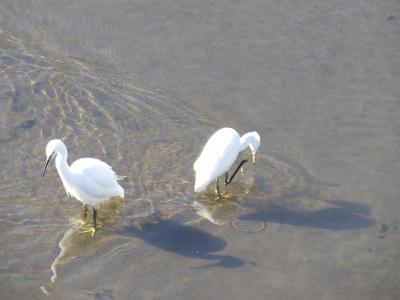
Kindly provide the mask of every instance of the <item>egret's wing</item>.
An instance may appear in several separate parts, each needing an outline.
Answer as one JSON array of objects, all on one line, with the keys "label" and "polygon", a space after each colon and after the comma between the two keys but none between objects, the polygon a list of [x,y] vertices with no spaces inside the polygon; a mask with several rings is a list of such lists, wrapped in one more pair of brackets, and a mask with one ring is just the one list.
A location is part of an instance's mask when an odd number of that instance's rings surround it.
[{"label": "egret's wing", "polygon": [[229,156],[233,155],[237,156],[238,150],[238,144],[239,136],[236,131],[224,129],[218,131],[208,140],[201,153],[199,157],[194,164],[193,168],[196,171],[205,166],[209,166],[209,168],[212,168],[218,164],[222,160]]},{"label": "egret's wing", "polygon": [[109,165],[97,159],[91,158],[83,158],[79,159],[72,164],[71,167],[74,171],[82,173],[86,175],[97,184],[103,187],[111,187],[115,186],[118,177]]}]

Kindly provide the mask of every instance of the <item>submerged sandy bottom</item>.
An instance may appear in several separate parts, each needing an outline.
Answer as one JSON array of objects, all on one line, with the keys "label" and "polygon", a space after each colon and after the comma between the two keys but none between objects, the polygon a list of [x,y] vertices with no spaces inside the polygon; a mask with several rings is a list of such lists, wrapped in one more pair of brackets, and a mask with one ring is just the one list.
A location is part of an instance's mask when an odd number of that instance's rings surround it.
[{"label": "submerged sandy bottom", "polygon": [[[399,187],[400,103],[399,81],[400,67],[400,6],[398,1],[323,2],[319,1],[47,1],[3,1],[0,5],[0,251],[0,278],[1,298],[8,299],[357,299],[400,299]],[[68,162],[87,156],[101,158],[124,176],[125,200],[114,199],[99,209],[100,231],[92,238],[78,227],[83,211],[80,203],[67,197],[53,165],[44,179],[39,176],[45,160],[45,145],[51,138],[64,138],[70,153]],[[208,137],[217,129],[224,126],[236,127],[241,133],[257,129],[262,139],[256,166],[247,165],[242,174],[217,201],[212,186],[206,193],[194,195],[192,165]]]}]

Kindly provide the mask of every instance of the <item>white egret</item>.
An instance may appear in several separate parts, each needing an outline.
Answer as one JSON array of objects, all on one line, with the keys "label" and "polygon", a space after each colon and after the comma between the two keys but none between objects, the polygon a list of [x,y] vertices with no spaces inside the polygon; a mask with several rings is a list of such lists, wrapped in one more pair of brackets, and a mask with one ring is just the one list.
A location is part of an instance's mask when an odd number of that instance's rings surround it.
[{"label": "white egret", "polygon": [[68,152],[64,143],[61,140],[55,139],[48,142],[46,149],[47,160],[43,172],[42,176],[44,176],[48,166],[54,157],[56,157],[55,164],[58,172],[68,196],[72,196],[82,202],[85,206],[84,219],[87,214],[87,209],[86,205],[91,205],[93,208],[93,226],[91,229],[92,237],[96,229],[96,217],[97,213],[95,207],[104,201],[116,196],[124,198],[124,189],[116,182],[122,177],[115,174],[111,167],[104,162],[94,158],[82,158],[77,160],[69,167],[67,161]]},{"label": "white egret", "polygon": [[251,151],[253,159],[253,163],[255,163],[255,155],[260,145],[260,135],[256,132],[249,132],[240,137],[237,131],[231,128],[222,128],[215,132],[209,139],[203,149],[199,157],[195,162],[193,166],[196,173],[195,186],[195,192],[200,192],[204,190],[210,182],[216,179],[216,187],[218,193],[218,178],[226,171],[225,185],[229,184],[243,164],[247,162],[249,159],[242,160],[238,167],[233,173],[228,181],[228,171],[231,167],[237,158],[239,153],[249,147]]}]

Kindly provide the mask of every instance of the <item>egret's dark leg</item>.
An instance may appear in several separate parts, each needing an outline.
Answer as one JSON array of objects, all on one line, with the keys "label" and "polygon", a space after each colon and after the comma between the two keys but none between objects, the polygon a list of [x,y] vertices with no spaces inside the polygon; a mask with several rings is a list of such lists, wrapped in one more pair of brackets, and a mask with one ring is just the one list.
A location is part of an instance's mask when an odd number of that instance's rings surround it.
[{"label": "egret's dark leg", "polygon": [[97,213],[95,208],[93,206],[93,228],[96,229],[96,221]]},{"label": "egret's dark leg", "polygon": [[84,205],[84,208],[83,219],[86,219],[88,211],[88,209],[86,205]]},{"label": "egret's dark leg", "polygon": [[230,176],[229,180],[227,180],[228,176],[226,172],[225,185],[228,185],[233,179],[241,167],[247,162],[248,162],[248,159],[244,159],[246,160],[242,160],[236,169],[233,173],[231,177]]}]

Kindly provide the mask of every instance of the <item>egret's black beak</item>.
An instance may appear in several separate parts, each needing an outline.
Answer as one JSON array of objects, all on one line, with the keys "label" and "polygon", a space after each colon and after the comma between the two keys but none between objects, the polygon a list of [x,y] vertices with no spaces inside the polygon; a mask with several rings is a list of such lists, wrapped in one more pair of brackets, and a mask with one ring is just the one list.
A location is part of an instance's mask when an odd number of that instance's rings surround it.
[{"label": "egret's black beak", "polygon": [[48,158],[46,162],[45,166],[43,170],[42,177],[44,177],[46,171],[48,167],[48,166],[52,160],[55,156],[55,152],[53,152]]}]

